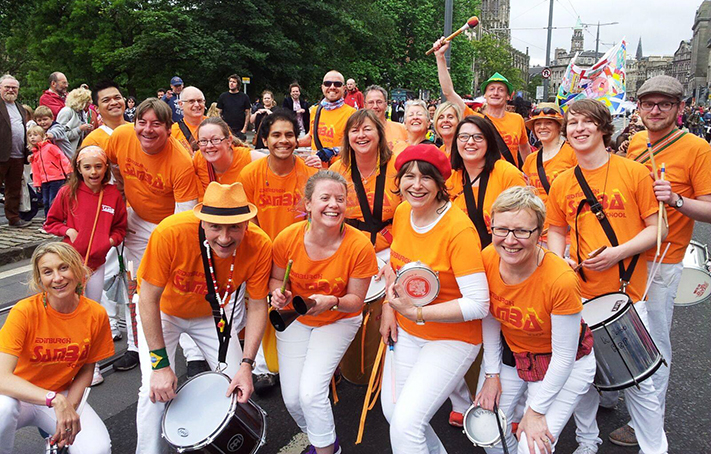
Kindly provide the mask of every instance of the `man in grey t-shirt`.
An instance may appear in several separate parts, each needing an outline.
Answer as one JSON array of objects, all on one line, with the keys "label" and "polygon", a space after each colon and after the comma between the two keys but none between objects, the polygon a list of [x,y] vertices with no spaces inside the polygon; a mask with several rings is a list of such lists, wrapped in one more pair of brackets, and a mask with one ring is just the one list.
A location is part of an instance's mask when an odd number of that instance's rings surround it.
[{"label": "man in grey t-shirt", "polygon": [[17,99],[19,91],[19,82],[12,75],[3,75],[0,79],[0,184],[4,183],[5,191],[5,200],[4,207],[5,215],[11,227],[23,228],[29,225],[30,221],[23,221],[19,216],[19,210],[23,170],[27,157],[28,151],[26,145],[25,122],[25,111]]}]

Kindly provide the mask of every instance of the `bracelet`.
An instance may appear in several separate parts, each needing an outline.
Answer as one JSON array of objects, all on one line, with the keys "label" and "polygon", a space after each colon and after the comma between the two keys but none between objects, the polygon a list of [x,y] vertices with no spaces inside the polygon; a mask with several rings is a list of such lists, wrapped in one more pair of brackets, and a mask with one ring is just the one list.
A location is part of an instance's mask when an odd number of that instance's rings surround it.
[{"label": "bracelet", "polygon": [[169,361],[165,347],[159,349],[150,351],[150,355],[151,363],[152,370],[158,370],[169,366]]},{"label": "bracelet", "polygon": [[254,370],[256,363],[255,365],[255,360],[250,358],[244,357],[241,361],[240,365],[241,364],[244,363],[248,364],[251,368],[253,370]]},{"label": "bracelet", "polygon": [[485,378],[487,379],[492,378],[499,378],[500,376],[500,374],[496,373],[494,374],[485,374]]},{"label": "bracelet", "polygon": [[339,307],[340,301],[340,299],[337,295],[336,298],[336,304],[329,309],[332,311],[337,311]]}]

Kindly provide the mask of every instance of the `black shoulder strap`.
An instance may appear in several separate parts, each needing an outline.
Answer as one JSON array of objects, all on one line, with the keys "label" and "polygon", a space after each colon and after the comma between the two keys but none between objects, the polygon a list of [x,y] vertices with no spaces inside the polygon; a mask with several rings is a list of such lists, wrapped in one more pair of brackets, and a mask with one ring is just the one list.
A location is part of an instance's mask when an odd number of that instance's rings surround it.
[{"label": "black shoulder strap", "polygon": [[543,162],[543,149],[538,151],[536,162],[537,166],[537,172],[542,185],[547,195],[550,190],[550,184],[547,178],[544,167]]},{"label": "black shoulder strap", "polygon": [[317,150],[322,150],[323,148],[322,144],[319,138],[318,131],[318,124],[320,120],[320,116],[323,106],[319,103],[317,107],[314,119],[313,126],[314,124],[312,133],[313,135],[315,145]]},{"label": "black shoulder strap", "polygon": [[[598,220],[605,234],[613,247],[619,246],[619,242],[599,200],[595,196],[585,179],[580,167],[576,166],[574,172],[577,180],[585,196],[580,202],[577,209],[575,220],[575,224],[577,251],[577,262],[581,264],[578,222],[578,218],[585,204],[589,205],[591,210]],[[620,289],[624,291],[630,280],[639,258],[639,254],[633,256],[629,265],[625,270],[623,260],[618,262],[618,266],[620,281]],[[579,268],[581,277],[585,282],[586,279],[583,272],[583,268]]]},{"label": "black shoulder strap", "polygon": [[507,161],[518,168],[520,171],[521,165],[520,166],[521,159],[520,152],[517,151],[518,157],[518,162],[514,159],[513,155],[501,135],[493,121],[486,115],[484,115],[484,119],[488,120],[493,129],[498,147],[501,154],[504,158]]},{"label": "black shoulder strap", "polygon": [[197,143],[190,130],[184,120],[185,119],[182,119],[178,121],[178,125],[181,131],[188,141],[192,149],[192,151],[196,151],[197,147]]},{"label": "black shoulder strap", "polygon": [[361,211],[365,222],[349,223],[359,229],[370,232],[371,243],[375,244],[378,232],[393,221],[391,220],[382,222],[382,215],[387,167],[387,163],[382,164],[379,169],[380,173],[376,179],[376,185],[373,203],[373,211],[371,212],[368,202],[367,195],[361,179],[360,173],[356,163],[352,161],[351,170],[351,176],[354,186]]},{"label": "black shoulder strap", "polygon": [[482,170],[478,177],[479,183],[477,202],[475,204],[472,187],[472,184],[467,171],[463,168],[463,189],[468,215],[474,224],[478,233],[480,240],[482,249],[489,245],[492,240],[484,219],[484,200],[488,184],[489,174],[486,170]]}]

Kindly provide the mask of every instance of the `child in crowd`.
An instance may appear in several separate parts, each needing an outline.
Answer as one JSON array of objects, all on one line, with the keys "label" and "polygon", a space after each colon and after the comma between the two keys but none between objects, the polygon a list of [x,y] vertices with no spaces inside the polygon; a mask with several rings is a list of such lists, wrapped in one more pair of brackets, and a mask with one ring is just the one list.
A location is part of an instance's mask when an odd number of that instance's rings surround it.
[{"label": "child in crowd", "polygon": [[27,104],[23,104],[23,108],[25,112],[25,123],[26,131],[28,131],[30,127],[35,126],[36,124],[34,120],[34,109],[28,105]]},{"label": "child in crowd", "polygon": [[71,143],[68,138],[64,126],[56,122],[52,112],[47,106],[38,106],[34,113],[34,121],[43,128],[46,133],[47,138],[58,147],[59,147],[66,156],[73,154],[74,150],[73,151]]},{"label": "child in crowd", "polygon": [[[97,302],[101,302],[104,280],[106,255],[110,248],[121,243],[126,233],[127,223],[126,207],[120,192],[113,184],[109,184],[111,174],[108,170],[108,159],[104,151],[99,146],[88,146],[79,149],[71,164],[72,170],[67,183],[60,191],[56,201],[49,213],[44,228],[49,233],[64,237],[63,241],[72,245],[83,257],[86,265],[92,270],[92,274],[83,291],[86,297]],[[91,386],[104,382],[97,365]]]},{"label": "child in crowd", "polygon": [[47,216],[52,204],[60,189],[64,184],[68,174],[71,173],[71,165],[68,159],[60,149],[48,141],[45,131],[42,127],[36,125],[29,128],[27,133],[28,147],[31,151],[30,159],[33,177],[33,185],[36,189],[41,191],[45,214]]}]

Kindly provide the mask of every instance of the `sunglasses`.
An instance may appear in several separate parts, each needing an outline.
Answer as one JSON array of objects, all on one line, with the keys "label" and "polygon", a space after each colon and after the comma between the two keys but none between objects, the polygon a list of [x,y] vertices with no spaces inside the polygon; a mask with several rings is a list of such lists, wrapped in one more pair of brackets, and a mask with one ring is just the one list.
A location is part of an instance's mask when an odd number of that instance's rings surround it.
[{"label": "sunglasses", "polygon": [[328,87],[335,86],[333,87],[339,88],[343,86],[344,84],[343,82],[339,81],[324,81],[323,84],[323,86]]},{"label": "sunglasses", "polygon": [[560,113],[555,109],[551,107],[544,107],[542,108],[537,108],[533,110],[532,115],[534,116],[539,115],[542,113],[546,115],[553,115],[560,116]]}]

